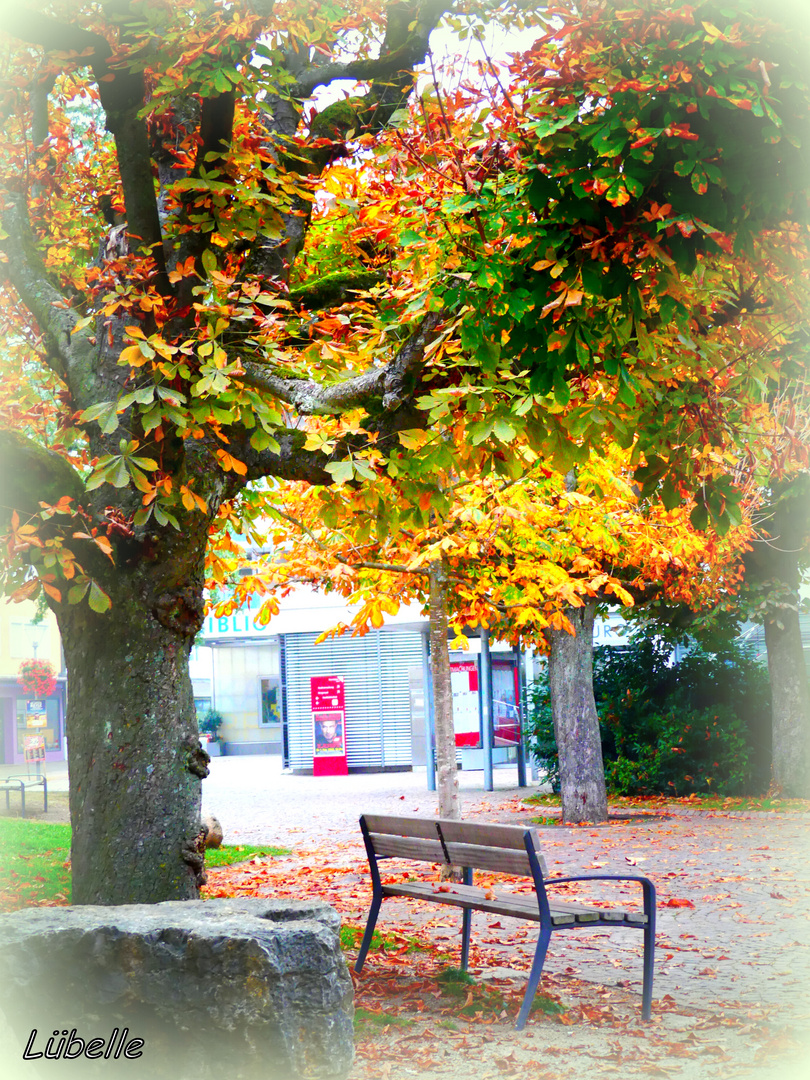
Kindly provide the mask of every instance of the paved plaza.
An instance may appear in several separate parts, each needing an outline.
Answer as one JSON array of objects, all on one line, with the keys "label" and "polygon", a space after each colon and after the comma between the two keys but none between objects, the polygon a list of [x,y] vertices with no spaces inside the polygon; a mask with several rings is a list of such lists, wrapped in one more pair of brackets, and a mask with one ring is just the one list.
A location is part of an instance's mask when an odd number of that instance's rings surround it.
[{"label": "paved plaza", "polygon": [[[807,815],[751,812],[732,814],[675,810],[646,819],[597,827],[542,827],[547,860],[551,873],[643,873],[653,878],[659,896],[655,994],[706,1007],[736,1002],[751,1007],[778,1005],[797,1017],[808,1014],[807,991],[810,987],[810,850]],[[331,847],[336,857],[365,859],[358,824],[361,812],[434,815],[437,796],[427,791],[425,771],[314,778],[282,773],[277,757],[214,758],[209,779],[203,784],[203,808],[221,819],[228,842],[263,842],[291,847],[294,857]],[[555,934],[546,968],[610,985],[640,987],[641,935],[628,928],[609,931]],[[495,792],[484,791],[482,772],[459,773],[463,816],[485,821],[527,825],[533,813],[521,801],[539,788],[518,789],[516,769],[495,769]],[[508,967],[511,948],[531,956],[535,933],[524,924],[507,920],[503,961]],[[619,894],[627,900],[639,891],[634,884]]]},{"label": "paved plaza", "polygon": [[[452,1059],[466,1080],[495,1077],[514,1047],[520,1067],[532,1064],[533,1040],[556,1039],[572,1078],[608,1071],[619,1061],[623,1077],[657,1075],[689,1080],[732,1077],[803,1080],[810,1075],[810,968],[810,850],[807,813],[715,812],[691,810],[679,806],[602,826],[539,826],[550,873],[560,875],[580,873],[645,874],[653,879],[659,897],[654,999],[655,1030],[649,1037],[635,1019],[641,980],[641,935],[631,929],[572,930],[554,935],[544,969],[569,1008],[583,999],[583,985],[597,1001],[599,994],[623,995],[631,1025],[623,1034],[589,1022],[574,1029],[530,1026],[517,1043],[508,1017],[496,1031],[480,1035],[480,1057],[471,1072],[470,1044]],[[226,843],[267,844],[291,849],[290,856],[211,873],[211,879],[250,894],[320,896],[339,909],[347,924],[363,926],[371,891],[358,821],[361,812],[435,815],[437,795],[427,791],[425,770],[316,778],[283,773],[279,757],[215,758],[203,787],[203,812],[216,814],[223,825]],[[471,969],[478,980],[510,980],[522,987],[533,953],[537,929],[528,923],[474,914]],[[459,773],[463,817],[473,820],[528,825],[539,811],[523,801],[539,787],[518,788],[515,768],[495,769],[495,791],[484,791],[482,772]],[[388,901],[379,920],[432,938],[440,950],[457,962],[460,919],[456,911],[408,901]],[[617,899],[628,906],[638,901],[638,887],[601,884],[581,899]],[[401,1077],[362,1052],[351,1080]],[[633,1056],[656,1041],[679,1057],[677,1066],[659,1057],[635,1068]],[[51,790],[67,790],[67,775],[48,767]],[[402,1074],[440,1080],[448,1071],[402,1069]]]}]

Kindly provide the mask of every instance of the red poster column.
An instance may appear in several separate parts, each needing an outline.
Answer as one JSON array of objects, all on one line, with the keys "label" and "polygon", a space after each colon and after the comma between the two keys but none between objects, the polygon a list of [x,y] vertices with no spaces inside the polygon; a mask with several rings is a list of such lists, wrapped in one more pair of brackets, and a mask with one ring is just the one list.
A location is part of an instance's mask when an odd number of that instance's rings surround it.
[{"label": "red poster column", "polygon": [[337,676],[317,676],[311,678],[311,707],[313,723],[313,772],[315,776],[348,774],[345,740],[345,699],[344,678]]}]

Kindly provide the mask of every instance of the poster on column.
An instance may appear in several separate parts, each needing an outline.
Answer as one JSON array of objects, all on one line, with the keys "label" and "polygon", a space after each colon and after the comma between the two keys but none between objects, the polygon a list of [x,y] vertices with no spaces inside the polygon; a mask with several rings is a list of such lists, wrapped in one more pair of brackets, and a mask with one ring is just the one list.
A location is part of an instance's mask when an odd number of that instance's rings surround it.
[{"label": "poster on column", "polygon": [[311,678],[311,706],[313,725],[313,775],[343,775],[348,774],[345,739],[345,693],[344,678],[337,676],[317,676]]},{"label": "poster on column", "polygon": [[493,743],[494,747],[514,746],[520,743],[520,716],[518,704],[518,692],[517,669],[511,661],[494,662],[492,669],[493,703]]},{"label": "poster on column", "polygon": [[453,713],[456,747],[477,747],[481,746],[478,683],[478,670],[476,661],[462,661],[450,663],[451,685],[453,700]]}]

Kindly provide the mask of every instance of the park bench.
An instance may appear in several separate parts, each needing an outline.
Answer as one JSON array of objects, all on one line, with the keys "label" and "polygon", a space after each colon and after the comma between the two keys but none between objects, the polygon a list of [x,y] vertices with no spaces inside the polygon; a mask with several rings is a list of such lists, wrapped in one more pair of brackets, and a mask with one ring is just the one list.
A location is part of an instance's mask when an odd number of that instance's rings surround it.
[{"label": "park bench", "polygon": [[[461,968],[465,971],[468,965],[472,911],[539,922],[540,932],[527,988],[516,1026],[519,1031],[525,1026],[540,979],[551,933],[563,929],[626,926],[642,930],[644,939],[642,1018],[649,1021],[651,1012],[655,933],[655,888],[648,878],[635,875],[592,874],[549,879],[537,830],[513,826],[413,817],[362,815],[360,822],[369,862],[373,890],[371,906],[355,969],[359,974],[365,962],[382,901],[389,897],[405,897],[462,908]],[[548,890],[564,883],[583,881],[635,881],[642,887],[643,912],[614,908],[600,908],[549,899]],[[382,881],[379,862],[387,859],[410,860],[463,868],[463,882]],[[532,894],[473,887],[473,870],[532,878],[534,887]]]},{"label": "park bench", "polygon": [[43,812],[47,812],[47,781],[44,775],[37,776],[29,775],[27,776],[10,776],[0,779],[0,791],[5,791],[6,799],[6,808],[10,810],[10,793],[15,791],[20,794],[21,806],[21,817],[26,818],[26,788],[31,787],[41,787],[43,792]]}]

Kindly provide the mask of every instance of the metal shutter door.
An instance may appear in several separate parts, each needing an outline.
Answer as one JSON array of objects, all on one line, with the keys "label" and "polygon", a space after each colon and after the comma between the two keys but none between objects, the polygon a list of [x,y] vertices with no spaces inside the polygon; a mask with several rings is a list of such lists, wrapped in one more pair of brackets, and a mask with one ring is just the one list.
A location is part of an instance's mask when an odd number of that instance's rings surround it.
[{"label": "metal shutter door", "polygon": [[341,637],[316,644],[317,633],[285,635],[284,663],[289,749],[289,765],[293,768],[309,768],[312,764],[312,732],[310,678],[316,675],[341,675],[345,681],[347,762],[350,767],[408,766],[412,764],[409,674],[412,667],[421,665],[421,635],[415,631],[395,629],[370,632],[362,638]]}]

